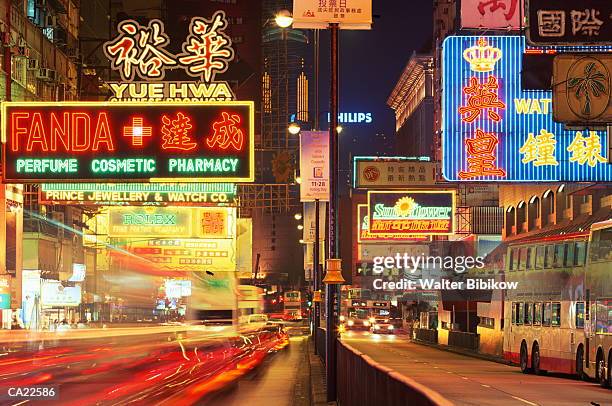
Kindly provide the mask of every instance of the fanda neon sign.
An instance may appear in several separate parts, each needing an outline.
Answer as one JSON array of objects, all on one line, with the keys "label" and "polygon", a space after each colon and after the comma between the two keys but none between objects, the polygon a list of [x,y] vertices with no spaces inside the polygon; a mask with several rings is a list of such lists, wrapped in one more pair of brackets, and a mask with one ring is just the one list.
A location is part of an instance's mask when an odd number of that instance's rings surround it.
[{"label": "fanda neon sign", "polygon": [[607,136],[605,131],[566,131],[562,123],[553,122],[552,105],[552,91],[526,91],[521,89],[522,55],[525,51],[525,39],[521,36],[450,36],[443,42],[443,176],[451,181],[612,181],[612,165],[607,164]]},{"label": "fanda neon sign", "polygon": [[[227,82],[214,82],[216,74],[226,72],[235,55],[231,39],[224,31],[229,24],[223,11],[217,11],[211,18],[193,17],[189,26],[189,33],[182,45],[182,52],[175,54],[166,49],[171,40],[165,32],[162,20],[153,19],[145,27],[134,20],[124,20],[118,24],[118,36],[103,45],[103,49],[113,69],[119,72],[122,81],[109,83],[113,95],[110,100],[137,101],[226,101],[233,100],[234,96]],[[198,78],[200,82],[163,82],[166,70],[182,69],[191,77]],[[137,77],[146,82],[134,82]]]},{"label": "fanda neon sign", "polygon": [[254,177],[254,124],[253,102],[197,103],[126,103],[71,102],[61,103],[12,102],[2,104],[2,143],[3,181],[9,183],[65,181],[109,181],[124,182],[145,180],[163,182],[252,182]]}]

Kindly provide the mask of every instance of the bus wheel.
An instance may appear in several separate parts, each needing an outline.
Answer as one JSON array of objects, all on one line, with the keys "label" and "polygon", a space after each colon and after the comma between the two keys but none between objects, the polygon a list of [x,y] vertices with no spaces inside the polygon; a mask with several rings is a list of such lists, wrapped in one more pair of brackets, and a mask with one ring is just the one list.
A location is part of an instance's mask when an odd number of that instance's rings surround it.
[{"label": "bus wheel", "polygon": [[610,386],[610,378],[611,370],[610,372],[611,362],[609,358],[608,362],[608,366],[607,371],[605,365],[605,360],[602,354],[598,354],[597,369],[597,376],[600,386],[604,388]]},{"label": "bus wheel", "polygon": [[534,343],[533,349],[532,352],[532,368],[535,374],[540,375],[544,373],[544,371],[540,369],[540,358],[539,347],[537,343]]},{"label": "bus wheel", "polygon": [[520,354],[520,366],[521,372],[526,374],[530,372],[528,366],[528,358],[527,347],[525,342],[524,341],[521,345]]},{"label": "bus wheel", "polygon": [[601,352],[600,351],[597,355],[597,369],[596,376],[597,380],[601,386],[601,387],[605,388],[607,386],[608,382],[606,370],[606,362]]},{"label": "bus wheel", "polygon": [[578,348],[576,356],[576,373],[578,377],[579,380],[584,380],[586,376],[585,377],[584,370],[584,349],[582,345],[581,344]]}]

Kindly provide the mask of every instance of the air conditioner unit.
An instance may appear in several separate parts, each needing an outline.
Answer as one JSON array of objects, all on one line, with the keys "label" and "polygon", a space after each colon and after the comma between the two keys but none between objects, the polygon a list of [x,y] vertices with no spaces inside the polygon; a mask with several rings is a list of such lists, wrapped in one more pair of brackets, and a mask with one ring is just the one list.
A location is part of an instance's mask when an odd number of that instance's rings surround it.
[{"label": "air conditioner unit", "polygon": [[50,69],[49,70],[49,81],[55,82],[59,80],[59,76],[57,71]]},{"label": "air conditioner unit", "polygon": [[51,73],[49,73],[53,70],[46,68],[40,68],[37,73],[35,78],[46,81],[50,81],[51,79]]},{"label": "air conditioner unit", "polygon": [[22,56],[28,58],[29,58],[30,55],[30,51],[29,47],[25,46],[20,46],[17,48],[18,56]]},{"label": "air conditioner unit", "polygon": [[49,27],[52,28],[57,26],[57,16],[53,15],[47,15],[45,18],[45,27]]},{"label": "air conditioner unit", "polygon": [[38,59],[28,59],[27,68],[29,70],[39,70],[40,68],[40,64]]}]

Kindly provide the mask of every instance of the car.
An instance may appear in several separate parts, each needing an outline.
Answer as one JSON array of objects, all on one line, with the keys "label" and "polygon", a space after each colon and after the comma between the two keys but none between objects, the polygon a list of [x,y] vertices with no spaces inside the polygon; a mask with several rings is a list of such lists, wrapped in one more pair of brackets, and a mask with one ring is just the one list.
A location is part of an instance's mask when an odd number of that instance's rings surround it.
[{"label": "car", "polygon": [[376,319],[372,324],[370,328],[370,332],[374,334],[395,334],[395,326],[387,319]]}]

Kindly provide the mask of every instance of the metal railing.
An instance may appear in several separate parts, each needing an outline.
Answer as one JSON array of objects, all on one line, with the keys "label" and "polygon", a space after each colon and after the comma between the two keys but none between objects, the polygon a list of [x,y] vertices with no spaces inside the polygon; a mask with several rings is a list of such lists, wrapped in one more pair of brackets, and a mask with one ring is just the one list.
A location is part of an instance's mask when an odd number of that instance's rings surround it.
[{"label": "metal railing", "polygon": [[354,349],[350,345],[338,341],[338,402],[344,406],[367,406],[374,405],[397,406],[423,406],[427,405],[450,406],[451,402],[438,393],[420,384],[413,380],[377,363],[367,356]]}]

